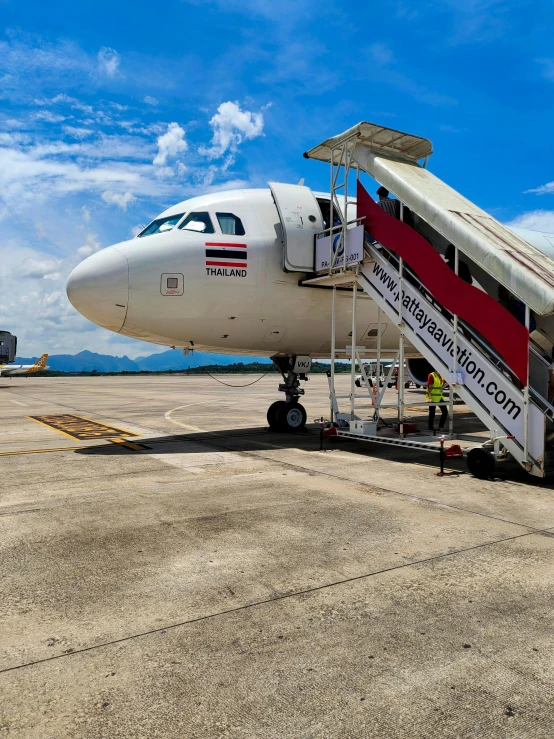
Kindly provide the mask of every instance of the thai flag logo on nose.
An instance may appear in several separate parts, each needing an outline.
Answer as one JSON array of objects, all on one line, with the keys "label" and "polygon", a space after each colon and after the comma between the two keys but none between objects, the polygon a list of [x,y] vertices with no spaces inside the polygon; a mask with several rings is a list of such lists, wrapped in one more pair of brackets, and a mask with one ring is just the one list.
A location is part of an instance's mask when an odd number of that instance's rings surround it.
[{"label": "thai flag logo on nose", "polygon": [[232,243],[206,242],[206,266],[247,268],[247,244]]}]

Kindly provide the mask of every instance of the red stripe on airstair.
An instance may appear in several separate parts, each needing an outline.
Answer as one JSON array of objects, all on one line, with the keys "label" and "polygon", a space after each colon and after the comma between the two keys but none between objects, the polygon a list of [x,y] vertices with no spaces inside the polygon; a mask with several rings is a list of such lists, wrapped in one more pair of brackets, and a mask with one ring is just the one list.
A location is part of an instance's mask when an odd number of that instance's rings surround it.
[{"label": "red stripe on airstair", "polygon": [[514,316],[491,296],[459,278],[447,265],[427,240],[409,226],[386,213],[373,200],[358,180],[357,187],[357,217],[365,217],[365,228],[373,238],[398,255],[410,266],[440,304],[452,313],[459,316],[482,335],[500,354],[523,384],[527,385],[529,332]]}]

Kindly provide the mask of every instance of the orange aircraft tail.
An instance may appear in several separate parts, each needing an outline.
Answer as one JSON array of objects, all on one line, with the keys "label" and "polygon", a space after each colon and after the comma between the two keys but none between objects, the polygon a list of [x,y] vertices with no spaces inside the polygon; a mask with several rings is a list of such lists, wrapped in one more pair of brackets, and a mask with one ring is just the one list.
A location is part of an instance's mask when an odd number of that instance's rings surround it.
[{"label": "orange aircraft tail", "polygon": [[27,373],[33,373],[42,371],[47,368],[48,354],[43,354],[35,363],[34,365],[27,370]]}]

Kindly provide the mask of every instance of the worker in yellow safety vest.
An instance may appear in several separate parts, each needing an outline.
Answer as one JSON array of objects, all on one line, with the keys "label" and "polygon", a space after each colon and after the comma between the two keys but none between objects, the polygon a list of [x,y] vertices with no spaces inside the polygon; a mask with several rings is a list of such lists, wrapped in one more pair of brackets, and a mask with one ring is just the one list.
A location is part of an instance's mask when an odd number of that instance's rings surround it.
[{"label": "worker in yellow safety vest", "polygon": [[445,399],[442,392],[445,382],[441,375],[436,371],[432,371],[428,376],[426,396],[426,400],[429,404],[428,429],[434,431],[434,422],[436,409],[436,405],[439,404],[441,409],[441,417],[439,423],[439,431],[444,428],[448,416],[448,412]]}]

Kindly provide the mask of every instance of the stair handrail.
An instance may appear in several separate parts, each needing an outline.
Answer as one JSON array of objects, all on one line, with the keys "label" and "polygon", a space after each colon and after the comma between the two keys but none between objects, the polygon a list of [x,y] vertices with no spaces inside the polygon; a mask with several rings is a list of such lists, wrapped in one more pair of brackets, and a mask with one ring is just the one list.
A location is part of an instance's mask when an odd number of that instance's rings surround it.
[{"label": "stair handrail", "polygon": [[[477,345],[488,356],[494,358],[495,362],[500,366],[502,370],[508,374],[513,384],[517,386],[515,380],[519,383],[513,371],[501,356],[497,353],[495,349],[483,340],[475,330],[464,320],[458,317],[458,325],[463,327],[465,331],[469,332]],[[403,271],[408,273],[411,279],[416,282],[419,287],[423,288],[426,294],[430,298],[429,302],[434,306],[443,307],[434,297],[426,286],[421,281],[412,269],[405,263],[403,263]],[[397,255],[379,242],[375,242],[379,244],[379,251],[381,251],[397,260],[400,258]],[[377,248],[372,244],[368,244],[366,249],[370,252],[370,247]],[[452,325],[451,319],[444,315],[445,319]],[[451,310],[447,312],[451,315]],[[536,391],[532,394],[535,395]]]},{"label": "stair handrail", "polygon": [[530,394],[537,400],[536,404],[544,408],[543,412],[549,415],[554,421],[554,406],[550,403],[540,393],[530,386],[529,385]]},{"label": "stair handrail", "polygon": [[[324,230],[316,232],[316,238],[321,237],[325,235],[330,235],[335,232],[340,232],[343,228],[343,224],[331,226]],[[365,220],[365,216],[350,220],[346,224],[347,227],[351,226],[354,224],[358,225]]]},{"label": "stair handrail", "polygon": [[530,346],[530,351],[541,360],[541,361],[548,366],[552,363],[553,359],[543,347],[530,336],[530,343],[534,346]]}]

